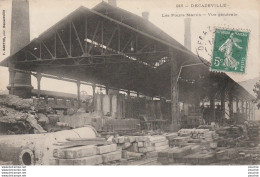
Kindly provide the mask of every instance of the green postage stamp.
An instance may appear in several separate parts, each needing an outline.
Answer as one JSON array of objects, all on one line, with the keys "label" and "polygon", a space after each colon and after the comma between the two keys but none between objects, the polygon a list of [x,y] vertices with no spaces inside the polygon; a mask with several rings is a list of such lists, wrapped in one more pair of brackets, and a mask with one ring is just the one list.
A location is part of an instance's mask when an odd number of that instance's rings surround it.
[{"label": "green postage stamp", "polygon": [[240,31],[224,29],[220,29],[216,28],[215,33],[213,51],[211,66],[211,70],[213,71],[230,72],[241,73],[241,74],[245,73],[247,52],[248,46],[249,36],[249,32]]}]

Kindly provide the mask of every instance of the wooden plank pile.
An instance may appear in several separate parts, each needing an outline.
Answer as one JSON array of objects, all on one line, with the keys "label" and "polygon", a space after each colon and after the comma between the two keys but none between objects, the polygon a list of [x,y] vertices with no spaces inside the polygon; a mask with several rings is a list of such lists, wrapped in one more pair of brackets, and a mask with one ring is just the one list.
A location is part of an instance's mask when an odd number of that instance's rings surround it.
[{"label": "wooden plank pile", "polygon": [[227,160],[229,161],[234,159],[237,158],[238,154],[239,151],[235,148],[219,148],[216,153],[216,159],[219,161],[227,161]]},{"label": "wooden plank pile", "polygon": [[[169,164],[174,164],[179,163],[177,164],[183,163],[187,163],[188,161],[186,158],[185,160],[185,156],[199,152],[200,152],[200,146],[198,145],[188,145],[190,146],[180,147],[175,147],[159,152],[158,153],[158,157],[157,161],[164,165]],[[185,161],[186,159],[187,161]]]},{"label": "wooden plank pile", "polygon": [[259,125],[252,123],[250,123],[248,127],[248,136],[251,141],[256,141],[257,142],[258,141],[259,143]]},{"label": "wooden plank pile", "polygon": [[150,158],[157,157],[157,152],[169,148],[169,142],[164,135],[157,135],[155,136],[121,136],[113,138],[112,142],[117,143],[118,147],[121,147],[123,151],[122,154],[123,158],[128,159],[133,159]]},{"label": "wooden plank pile", "polygon": [[111,142],[109,142],[104,139],[100,138],[87,139],[81,138],[77,138],[79,139],[66,139],[69,140],[65,142],[61,142],[57,144],[56,143],[57,147],[53,152],[53,159],[50,159],[50,165],[94,165],[109,164],[109,163],[121,160],[122,153],[121,149],[117,147],[117,145]]},{"label": "wooden plank pile", "polygon": [[207,129],[182,129],[177,133],[172,133],[168,135],[166,135],[166,137],[169,141],[170,149],[162,151],[158,153],[158,162],[162,164],[201,164],[201,165],[213,163],[215,160],[215,155],[213,150],[212,149],[216,148],[216,142],[214,147],[214,144],[216,137],[215,131],[211,131]]},{"label": "wooden plank pile", "polygon": [[168,135],[166,135],[166,137],[169,141],[170,148],[171,147],[183,147],[188,145],[192,143],[193,144],[198,144],[203,143],[204,145],[208,145],[211,143],[213,143],[216,138],[215,135],[214,131],[210,131],[207,129],[182,129],[176,133],[172,133]]}]

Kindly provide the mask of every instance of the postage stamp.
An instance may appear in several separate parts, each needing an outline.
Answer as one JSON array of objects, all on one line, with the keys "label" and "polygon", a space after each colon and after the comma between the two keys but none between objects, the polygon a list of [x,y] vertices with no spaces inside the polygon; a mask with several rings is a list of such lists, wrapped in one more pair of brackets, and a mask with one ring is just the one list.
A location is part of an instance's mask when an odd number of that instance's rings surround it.
[{"label": "postage stamp", "polygon": [[211,64],[211,71],[230,72],[245,74],[246,65],[247,55],[249,36],[249,32],[244,31],[232,30],[215,28],[215,32],[213,50],[213,52]]}]

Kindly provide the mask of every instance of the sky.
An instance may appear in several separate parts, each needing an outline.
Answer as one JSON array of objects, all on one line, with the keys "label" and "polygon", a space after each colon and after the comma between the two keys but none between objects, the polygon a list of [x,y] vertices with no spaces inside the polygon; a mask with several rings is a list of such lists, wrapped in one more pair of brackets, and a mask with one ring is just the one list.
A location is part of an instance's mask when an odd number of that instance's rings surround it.
[{"label": "sky", "polygon": [[[135,0],[117,0],[117,6],[140,16],[143,11],[149,11],[149,20],[171,36],[180,43],[184,44],[184,18],[186,18],[187,13],[196,15],[200,14],[204,14],[204,16],[191,16],[191,48],[192,52],[196,53],[196,48],[199,48],[198,41],[200,36],[210,28],[219,27],[241,29],[246,30],[250,30],[250,36],[248,50],[246,74],[227,74],[236,81],[242,81],[254,78],[259,76],[260,69],[259,46],[259,15],[257,10],[259,3],[255,0],[249,0],[246,4],[239,0],[234,1],[232,0],[218,1],[215,5],[220,6],[226,4],[225,8],[220,7],[208,8],[194,6],[201,6],[205,4],[205,2],[214,4],[215,1],[198,0],[196,1],[183,1],[177,0],[173,1],[167,0],[162,0],[158,1],[152,0],[141,1]],[[31,40],[38,37],[43,32],[80,6],[91,8],[101,2],[101,0],[29,0],[30,6],[30,36]],[[51,90],[72,93],[76,94],[76,85],[77,84],[43,78],[41,82],[41,88],[44,90]],[[0,42],[0,61],[7,57],[9,55],[10,43],[11,11],[11,0],[2,0],[0,3],[0,11],[6,10],[6,24],[7,30],[6,34],[7,40],[6,44],[7,48],[6,54],[4,57],[1,52],[2,46],[2,42]],[[0,90],[4,90],[8,84],[8,69],[0,66]],[[229,16],[221,17],[218,16],[219,13],[225,13],[236,14],[236,17]],[[213,36],[213,32],[208,32],[204,39],[205,40],[212,40]],[[92,94],[92,89],[87,86],[82,86],[81,89],[88,92],[88,94]],[[211,59],[205,51],[198,53],[207,60]],[[37,88],[36,79],[32,76],[32,83],[35,89]],[[2,24],[2,17],[0,18],[0,24]],[[2,32],[0,32],[0,40],[2,37]],[[213,14],[217,14],[217,16],[212,16]],[[181,5],[185,7],[180,7]]]}]

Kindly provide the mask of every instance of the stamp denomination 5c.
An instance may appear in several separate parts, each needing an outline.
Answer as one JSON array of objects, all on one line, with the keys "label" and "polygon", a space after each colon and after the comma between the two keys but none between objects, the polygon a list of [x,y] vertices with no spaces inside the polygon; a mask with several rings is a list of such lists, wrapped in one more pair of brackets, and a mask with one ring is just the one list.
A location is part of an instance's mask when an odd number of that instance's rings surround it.
[{"label": "stamp denomination 5c", "polygon": [[216,28],[215,33],[213,51],[211,66],[211,70],[214,71],[228,72],[232,72],[244,74],[245,73],[247,52],[248,46],[249,36],[249,32],[240,31],[224,29],[220,29]]}]

